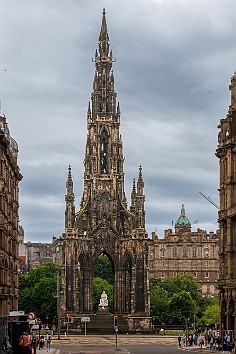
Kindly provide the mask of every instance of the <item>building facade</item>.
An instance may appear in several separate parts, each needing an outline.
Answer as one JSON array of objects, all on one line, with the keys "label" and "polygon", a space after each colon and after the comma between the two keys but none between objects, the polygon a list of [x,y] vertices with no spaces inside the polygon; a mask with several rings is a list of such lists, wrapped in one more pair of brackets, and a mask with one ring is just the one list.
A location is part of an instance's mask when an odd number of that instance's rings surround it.
[{"label": "building facade", "polygon": [[172,229],[164,230],[164,239],[159,239],[155,233],[152,234],[152,241],[149,247],[149,278],[158,278],[164,280],[168,277],[173,277],[177,275],[190,274],[199,285],[203,295],[217,297],[218,295],[217,285],[219,270],[218,241],[219,243],[218,235],[213,232],[207,233],[205,231],[198,228],[196,232],[191,231],[192,227],[188,218],[186,217],[184,205],[182,205],[181,213],[175,224],[174,229],[174,233]]},{"label": "building facade", "polygon": [[84,163],[84,189],[79,211],[75,212],[72,174],[69,166],[66,188],[65,231],[59,239],[54,241],[57,251],[54,256],[58,260],[62,259],[62,296],[61,303],[63,313],[93,313],[93,266],[98,256],[104,254],[110,259],[113,269],[113,307],[113,313],[126,314],[144,317],[149,315],[149,298],[147,269],[148,265],[148,237],[145,229],[144,186],[141,166],[139,170],[137,184],[134,180],[131,196],[131,205],[128,209],[124,188],[124,163],[122,139],[119,131],[121,115],[119,103],[116,102],[116,93],[114,87],[114,75],[112,70],[113,58],[109,43],[105,12],[104,9],[98,45],[98,49],[95,53],[95,73],[93,83],[93,90],[87,113],[87,138]]},{"label": "building facade", "polygon": [[23,242],[21,238],[21,241],[19,245],[19,258],[21,259],[22,267],[23,267],[22,272],[23,272],[25,267],[25,269],[27,273],[30,269],[34,269],[39,266],[43,266],[45,263],[54,261],[53,260],[53,254],[54,250],[53,245],[52,243],[30,242],[32,241],[25,242]]},{"label": "building facade", "polygon": [[5,116],[0,116],[0,316],[8,316],[10,311],[18,309],[18,249],[19,227],[19,183],[22,178],[17,162],[18,154],[18,148],[17,144],[10,134]]},{"label": "building facade", "polygon": [[220,169],[220,187],[219,185],[220,199],[219,223],[220,225],[219,258],[220,267],[219,280],[219,287],[221,310],[221,329],[224,331],[234,331],[234,337],[236,334],[236,275],[236,192],[236,72],[231,79],[231,83],[230,87],[231,93],[231,100],[228,112],[226,118],[220,120],[217,151],[216,149],[216,155],[219,159]]}]

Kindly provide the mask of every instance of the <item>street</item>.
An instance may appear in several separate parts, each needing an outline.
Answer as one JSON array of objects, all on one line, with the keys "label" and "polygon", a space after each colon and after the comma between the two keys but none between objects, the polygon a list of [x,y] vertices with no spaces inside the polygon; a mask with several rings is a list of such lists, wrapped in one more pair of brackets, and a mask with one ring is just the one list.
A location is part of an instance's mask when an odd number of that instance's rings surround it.
[{"label": "street", "polygon": [[104,335],[100,336],[90,335],[86,335],[70,336],[66,338],[62,338],[61,340],[53,339],[52,348],[60,350],[61,354],[65,353],[80,354],[84,353],[89,354],[95,353],[100,354],[105,354],[117,352],[120,353],[128,353],[132,354],[136,353],[151,354],[158,353],[163,354],[168,353],[175,354],[179,354],[184,351],[190,351],[194,353],[199,352],[205,353],[206,349],[201,349],[198,347],[189,348],[186,350],[185,346],[184,349],[178,348],[177,337],[163,337],[152,335],[118,335],[117,346],[116,345],[116,336],[115,335]]}]

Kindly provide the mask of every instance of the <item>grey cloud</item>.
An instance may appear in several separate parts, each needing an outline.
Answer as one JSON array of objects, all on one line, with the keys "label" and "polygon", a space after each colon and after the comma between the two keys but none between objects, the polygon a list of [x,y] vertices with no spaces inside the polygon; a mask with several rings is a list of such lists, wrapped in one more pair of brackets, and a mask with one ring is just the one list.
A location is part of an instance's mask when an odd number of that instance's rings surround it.
[{"label": "grey cloud", "polygon": [[233,45],[236,29],[234,15],[236,7],[234,0],[216,1],[194,0],[190,2],[181,0],[135,0],[115,2],[111,0],[101,1],[46,1],[24,0],[23,4],[16,1],[0,5],[0,18],[2,25],[0,36],[1,53],[0,68],[0,96],[2,104],[2,111],[6,114],[11,134],[18,141],[20,153],[19,162],[24,178],[20,185],[20,216],[26,239],[49,241],[52,234],[58,235],[64,231],[64,199],[68,165],[72,164],[77,209],[78,209],[83,187],[83,164],[86,136],[86,111],[92,88],[94,65],[92,61],[97,44],[101,23],[102,8],[106,7],[111,48],[117,60],[113,65],[117,95],[121,108],[121,132],[124,145],[126,194],[129,201],[133,179],[138,177],[138,166],[142,163],[145,186],[147,227],[149,234],[156,227],[160,236],[163,230],[178,218],[182,202],[186,204],[186,213],[192,222],[199,218],[199,227],[209,231],[217,228],[217,210],[199,195],[199,190],[218,203],[218,162],[214,154],[217,143],[217,127],[219,120],[226,115],[230,99],[228,88],[231,76],[236,68],[236,50]]}]

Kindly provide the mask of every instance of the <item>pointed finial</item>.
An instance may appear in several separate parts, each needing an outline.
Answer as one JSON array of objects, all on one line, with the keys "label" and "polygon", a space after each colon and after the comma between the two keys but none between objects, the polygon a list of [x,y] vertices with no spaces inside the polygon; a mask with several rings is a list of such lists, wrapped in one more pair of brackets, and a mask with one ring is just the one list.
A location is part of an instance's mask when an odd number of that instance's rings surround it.
[{"label": "pointed finial", "polygon": [[133,192],[136,192],[135,177],[133,180]]},{"label": "pointed finial", "polygon": [[142,178],[142,166],[140,164],[139,169],[139,178]]},{"label": "pointed finial", "polygon": [[89,100],[88,106],[87,115],[91,115],[91,111],[90,102]]},{"label": "pointed finial", "polygon": [[69,165],[68,170],[68,178],[71,178],[71,165]]},{"label": "pointed finial", "polygon": [[181,212],[181,216],[185,217],[183,216],[185,216],[185,211],[184,204],[182,204]]},{"label": "pointed finial", "polygon": [[117,113],[120,114],[120,106],[118,101],[117,108]]},{"label": "pointed finial", "polygon": [[104,7],[103,12],[103,13],[101,29],[99,37],[99,51],[101,55],[106,56],[108,55],[109,51],[109,38],[107,30],[106,17],[106,12]]}]

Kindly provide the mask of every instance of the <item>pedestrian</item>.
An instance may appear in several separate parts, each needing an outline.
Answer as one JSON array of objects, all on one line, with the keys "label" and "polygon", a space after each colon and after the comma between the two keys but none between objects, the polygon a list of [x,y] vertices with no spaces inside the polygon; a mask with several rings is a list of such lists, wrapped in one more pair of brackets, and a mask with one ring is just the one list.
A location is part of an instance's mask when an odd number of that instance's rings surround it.
[{"label": "pedestrian", "polygon": [[222,339],[220,335],[218,335],[216,339],[217,348],[218,352],[219,350],[220,352]]},{"label": "pedestrian", "polygon": [[212,352],[214,342],[214,338],[212,334],[209,339],[210,352],[211,350]]},{"label": "pedestrian", "polygon": [[49,334],[47,333],[46,339],[47,351],[50,350],[51,340],[51,338]]},{"label": "pedestrian", "polygon": [[32,352],[35,354],[36,354],[37,341],[36,334],[34,331],[35,330],[32,330],[31,335],[31,340]]},{"label": "pedestrian", "polygon": [[39,349],[43,349],[44,345],[44,336],[40,336],[39,345]]},{"label": "pedestrian", "polygon": [[199,345],[201,349],[204,343],[204,339],[202,335],[200,335],[199,338]]},{"label": "pedestrian", "polygon": [[226,337],[226,351],[231,351],[231,340],[230,333],[228,333],[228,335]]},{"label": "pedestrian", "polygon": [[19,342],[18,348],[19,354],[27,354],[31,353],[31,343],[30,336],[27,332],[23,332],[20,337]]},{"label": "pedestrian", "polygon": [[178,339],[179,347],[181,347],[181,335],[179,333]]}]

